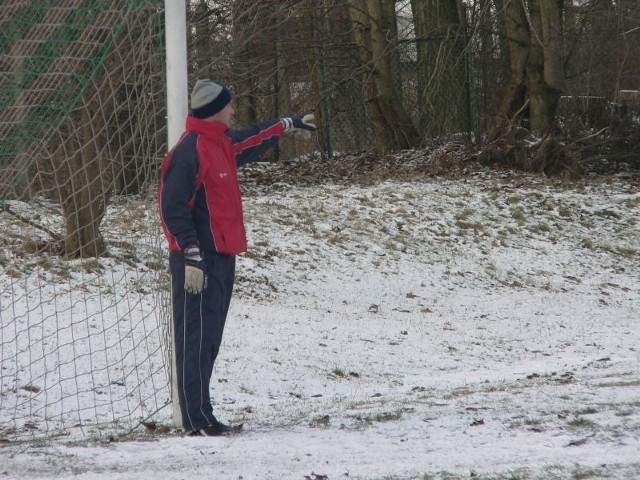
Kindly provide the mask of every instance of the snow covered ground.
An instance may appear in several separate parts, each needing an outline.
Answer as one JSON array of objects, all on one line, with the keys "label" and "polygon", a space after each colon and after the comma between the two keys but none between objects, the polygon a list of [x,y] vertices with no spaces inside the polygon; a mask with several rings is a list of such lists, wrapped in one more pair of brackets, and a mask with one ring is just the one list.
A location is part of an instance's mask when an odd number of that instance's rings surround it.
[{"label": "snow covered ground", "polygon": [[224,438],[186,438],[173,431],[109,444],[24,443],[0,446],[0,478],[139,479],[208,478],[218,480],[259,479],[561,479],[640,478],[640,187],[627,179],[602,179],[563,185],[524,175],[481,171],[461,179],[428,177],[413,182],[385,181],[371,185],[292,186],[282,182],[251,189],[244,196],[251,251],[239,260],[237,289],[212,385],[216,413],[222,420],[245,425],[243,434]]}]

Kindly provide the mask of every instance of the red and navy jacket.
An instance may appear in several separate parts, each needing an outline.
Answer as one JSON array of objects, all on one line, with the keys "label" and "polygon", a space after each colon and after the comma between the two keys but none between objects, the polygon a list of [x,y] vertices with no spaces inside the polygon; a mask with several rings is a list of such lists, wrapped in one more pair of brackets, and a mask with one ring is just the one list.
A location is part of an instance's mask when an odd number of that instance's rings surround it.
[{"label": "red and navy jacket", "polygon": [[207,121],[188,116],[186,130],[178,142],[166,156],[162,164],[158,196],[162,225],[171,251],[182,253],[187,246],[197,245],[202,250],[234,255],[247,251],[247,243],[240,188],[236,168],[254,161],[276,144],[279,138],[285,131],[284,121],[278,120],[261,122],[243,131],[230,131],[224,123]]}]

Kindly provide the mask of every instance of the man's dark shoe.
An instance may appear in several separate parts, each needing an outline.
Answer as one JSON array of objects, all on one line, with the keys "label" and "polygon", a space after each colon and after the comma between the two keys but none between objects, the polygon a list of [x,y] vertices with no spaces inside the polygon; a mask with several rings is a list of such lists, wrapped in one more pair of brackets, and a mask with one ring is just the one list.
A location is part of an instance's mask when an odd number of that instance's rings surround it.
[{"label": "man's dark shoe", "polygon": [[216,419],[214,423],[201,428],[190,433],[189,436],[203,436],[207,437],[212,436],[220,436],[234,432],[236,429],[235,427],[231,427],[217,420]]}]

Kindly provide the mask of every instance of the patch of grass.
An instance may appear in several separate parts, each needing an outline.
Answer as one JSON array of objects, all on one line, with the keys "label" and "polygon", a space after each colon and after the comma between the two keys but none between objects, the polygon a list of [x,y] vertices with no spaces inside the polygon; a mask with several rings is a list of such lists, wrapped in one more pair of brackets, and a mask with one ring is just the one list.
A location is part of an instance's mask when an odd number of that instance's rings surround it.
[{"label": "patch of grass", "polygon": [[535,418],[529,417],[524,420],[523,424],[527,426],[539,426],[543,424],[544,423],[542,419],[538,418]]},{"label": "patch of grass", "polygon": [[504,477],[505,479],[506,480],[526,480],[530,478],[529,473],[525,470],[518,470],[508,474]]},{"label": "patch of grass", "polygon": [[362,205],[369,207],[374,207],[376,206],[376,202],[370,198],[365,196],[357,196],[353,198],[355,199],[354,200],[359,202]]},{"label": "patch of grass", "polygon": [[163,258],[152,257],[154,258],[149,259],[144,262],[144,265],[151,270],[158,271],[163,271],[166,266],[166,260]]},{"label": "patch of grass", "polygon": [[592,407],[586,407],[578,412],[579,415],[589,415],[598,413],[598,411],[596,408]]},{"label": "patch of grass", "polygon": [[598,247],[601,250],[607,253],[615,253],[615,250],[613,246],[606,244],[599,244]]},{"label": "patch of grass", "polygon": [[[315,220],[316,217],[309,211],[304,211],[301,215],[300,224],[308,228],[310,228],[314,226]],[[357,215],[355,215],[350,218],[357,218]]]},{"label": "patch of grass", "polygon": [[616,246],[608,244],[599,244],[594,247],[598,248],[604,252],[611,254],[620,256],[626,258],[633,258],[639,255],[638,250],[630,247],[622,246]]},{"label": "patch of grass", "polygon": [[359,415],[355,417],[356,421],[362,424],[370,425],[377,422],[380,423],[395,421],[397,421],[401,419],[403,415],[403,409],[399,409],[393,411],[383,412],[371,414],[364,416]]},{"label": "patch of grass", "polygon": [[472,208],[466,207],[456,215],[456,219],[461,220],[465,220],[472,216],[475,212]]},{"label": "patch of grass", "polygon": [[488,201],[491,201],[491,203],[495,202],[500,196],[499,192],[495,190],[494,190],[490,192],[489,193],[485,198],[483,202],[489,204],[490,202]]},{"label": "patch of grass", "polygon": [[346,243],[349,239],[348,235],[338,233],[328,238],[328,240],[327,241],[333,245],[342,245]]},{"label": "patch of grass", "polygon": [[[528,480],[533,478],[528,470],[524,468],[520,468],[499,474],[492,474],[486,475],[475,473],[472,474],[471,478],[481,480]],[[468,478],[470,477],[454,476],[441,476],[435,478],[442,478],[443,480]]]},{"label": "patch of grass", "polygon": [[583,238],[581,242],[581,246],[584,248],[591,250],[593,250],[597,247],[593,240],[589,238]]},{"label": "patch of grass", "polygon": [[586,419],[582,417],[578,417],[566,423],[569,427],[577,429],[593,429],[598,426],[596,423],[590,420]]},{"label": "patch of grass", "polygon": [[615,416],[620,417],[627,417],[631,416],[635,414],[635,410],[631,409],[627,409],[625,410],[619,411],[615,413]]},{"label": "patch of grass", "polygon": [[595,223],[591,220],[582,220],[580,223],[582,226],[588,229],[592,229],[595,228]]},{"label": "patch of grass", "polygon": [[39,257],[35,257],[36,261],[36,265],[37,265],[45,270],[52,270],[56,267],[56,263],[54,261],[52,257],[46,256],[37,256]]},{"label": "patch of grass", "polygon": [[36,265],[56,277],[58,281],[65,281],[70,279],[72,274],[72,267],[77,269],[77,264],[71,264],[56,257],[50,256],[44,257],[39,255],[36,259]]},{"label": "patch of grass", "polygon": [[456,225],[462,230],[473,230],[477,233],[482,232],[484,231],[484,227],[481,223],[477,222],[469,222],[462,220],[457,220]]},{"label": "patch of grass", "polygon": [[43,252],[47,250],[48,244],[37,238],[27,237],[24,241],[22,248],[23,252],[30,254],[38,254]]},{"label": "patch of grass", "polygon": [[[426,473],[419,477],[414,477],[420,480],[458,480],[462,478],[458,476],[440,476],[442,475],[435,476],[431,474]],[[376,477],[371,480],[408,480],[408,477],[404,476],[394,475],[386,475],[382,477]]]},{"label": "patch of grass", "polygon": [[567,206],[561,205],[558,210],[558,213],[560,217],[562,217],[567,218],[572,216],[572,210],[571,208]]},{"label": "patch of grass", "polygon": [[495,261],[491,260],[490,262],[489,260],[485,266],[485,269],[490,278],[496,278],[498,275],[498,267]]},{"label": "patch of grass", "polygon": [[529,431],[540,432],[544,430],[542,426],[545,422],[541,419],[528,417],[524,419],[510,422],[507,427],[514,430],[519,429],[525,429]]},{"label": "patch of grass", "polygon": [[467,478],[466,476],[464,477],[447,472],[439,472],[437,475],[433,474],[424,473],[420,478],[420,480],[459,480],[463,478]]},{"label": "patch of grass", "polygon": [[377,414],[372,417],[373,421],[380,422],[396,421],[401,419],[403,414],[402,410],[397,410],[389,412],[384,412]]},{"label": "patch of grass", "polygon": [[630,199],[626,200],[624,203],[625,206],[630,209],[636,208],[640,206],[640,197],[636,197],[638,198]]},{"label": "patch of grass", "polygon": [[598,468],[587,468],[577,467],[571,474],[571,480],[600,479],[608,477],[603,470]]},{"label": "patch of grass", "polygon": [[594,211],[594,215],[603,218],[605,218],[620,219],[620,215],[618,213],[608,209],[603,209],[595,212]]},{"label": "patch of grass", "polygon": [[[640,380],[632,380],[628,381],[620,380],[621,381],[603,382],[595,384],[595,386],[600,388],[623,387],[635,387],[640,386]],[[639,404],[634,406],[640,406]],[[634,405],[633,403],[630,405]]]},{"label": "patch of grass", "polygon": [[515,220],[518,225],[522,226],[526,224],[526,217],[524,211],[521,207],[517,207],[512,210],[511,217]]},{"label": "patch of grass", "polygon": [[5,275],[11,278],[17,279],[22,277],[22,273],[17,269],[13,267],[9,267],[2,273]]},{"label": "patch of grass", "polygon": [[551,227],[548,224],[544,223],[538,223],[538,224],[530,226],[529,229],[532,233],[547,233],[551,231]]},{"label": "patch of grass", "polygon": [[315,428],[326,428],[330,426],[331,420],[329,415],[324,415],[313,418],[310,422],[308,426]]},{"label": "patch of grass", "polygon": [[104,270],[104,266],[102,265],[98,259],[91,259],[83,261],[82,266],[84,270],[88,273],[99,273],[103,271]]},{"label": "patch of grass", "polygon": [[635,249],[630,247],[617,247],[615,250],[617,254],[623,257],[628,258],[633,258],[637,256],[638,256],[638,250]]}]

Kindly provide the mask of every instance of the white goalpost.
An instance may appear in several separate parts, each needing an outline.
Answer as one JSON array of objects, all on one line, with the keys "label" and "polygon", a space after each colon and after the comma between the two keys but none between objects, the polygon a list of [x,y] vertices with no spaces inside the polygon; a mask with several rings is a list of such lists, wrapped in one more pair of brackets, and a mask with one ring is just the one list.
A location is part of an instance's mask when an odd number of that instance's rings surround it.
[{"label": "white goalpost", "polygon": [[[187,53],[186,18],[186,7],[185,0],[176,0],[165,3],[165,23],[167,98],[167,128],[168,148],[171,149],[176,143],[184,129],[188,108],[188,76]],[[173,422],[176,427],[182,427],[182,420],[180,412],[176,383],[176,367],[174,341],[173,322],[169,320],[169,353],[171,384],[171,395],[173,411]]]},{"label": "white goalpost", "polygon": [[166,54],[166,69],[168,144],[169,149],[173,147],[184,129],[188,108],[188,77],[187,54],[186,9],[185,0],[173,0],[165,3],[165,32]]}]

